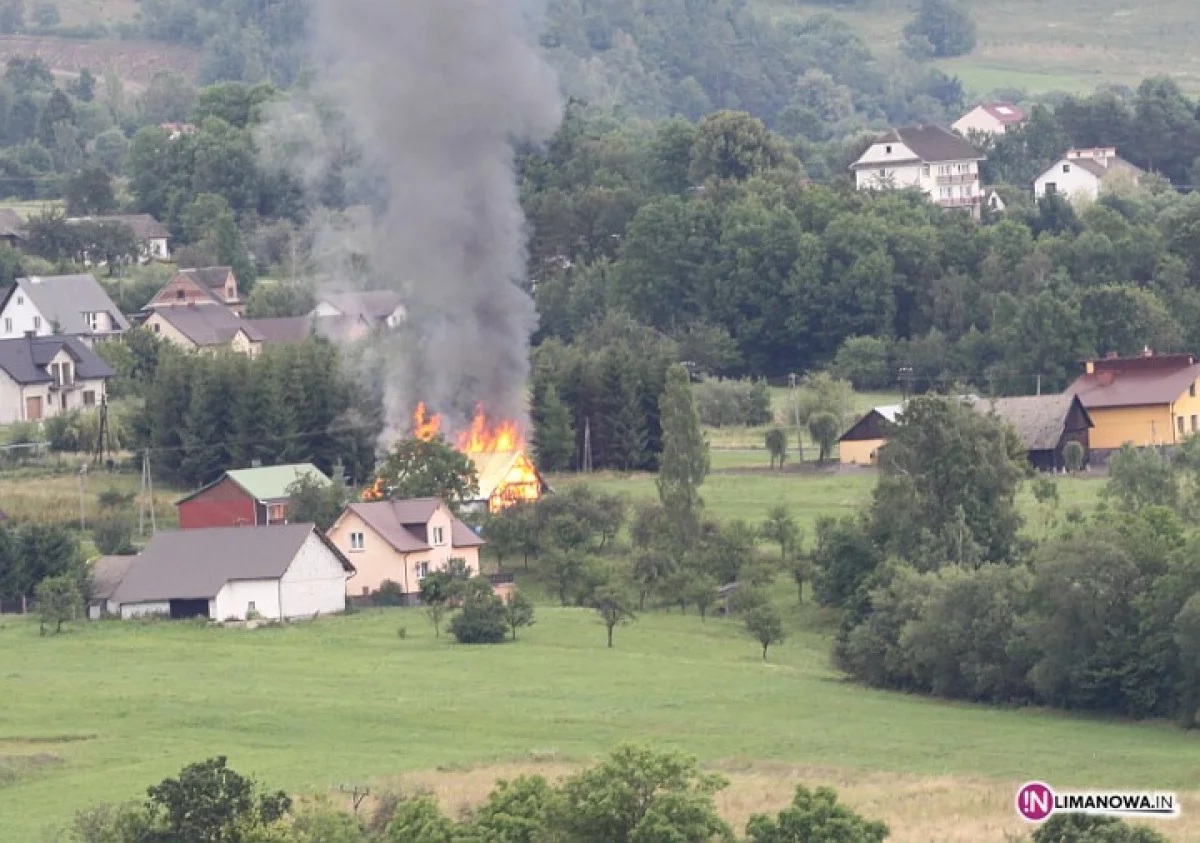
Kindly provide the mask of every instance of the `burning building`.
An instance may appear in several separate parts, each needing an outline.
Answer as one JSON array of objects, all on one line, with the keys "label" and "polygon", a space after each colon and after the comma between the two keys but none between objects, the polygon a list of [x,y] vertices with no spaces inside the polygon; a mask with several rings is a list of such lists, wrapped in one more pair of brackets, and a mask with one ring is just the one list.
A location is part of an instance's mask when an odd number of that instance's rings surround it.
[{"label": "burning building", "polygon": [[[456,435],[453,441],[456,449],[469,456],[476,466],[479,490],[477,499],[464,502],[466,509],[496,513],[516,504],[536,502],[544,495],[552,491],[528,455],[522,428],[512,421],[491,419],[482,405],[478,405],[470,426]],[[412,416],[412,436],[427,441],[442,434],[440,415],[430,413],[421,402]],[[364,498],[379,499],[384,494],[377,481],[376,488],[368,490]]]}]

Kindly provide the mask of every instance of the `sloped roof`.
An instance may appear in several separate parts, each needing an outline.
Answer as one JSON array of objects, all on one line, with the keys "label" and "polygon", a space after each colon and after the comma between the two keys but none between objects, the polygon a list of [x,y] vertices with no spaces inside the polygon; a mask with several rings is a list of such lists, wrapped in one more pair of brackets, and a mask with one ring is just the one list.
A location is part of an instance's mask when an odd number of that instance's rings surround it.
[{"label": "sloped roof", "polygon": [[1025,113],[1017,106],[1008,102],[993,102],[981,104],[981,108],[1000,123],[1006,125],[1018,123],[1025,119]]},{"label": "sloped roof", "polygon": [[178,274],[192,279],[202,287],[209,290],[218,290],[223,292],[225,283],[232,270],[229,266],[216,267],[192,268],[178,270]]},{"label": "sloped roof", "polygon": [[392,314],[403,302],[398,292],[390,290],[362,291],[324,294],[319,298],[319,302],[327,303],[346,316],[365,316],[373,320],[381,320]]},{"label": "sloped roof", "polygon": [[15,295],[18,290],[30,299],[47,322],[57,325],[62,334],[77,335],[89,335],[93,333],[90,325],[84,317],[84,313],[108,313],[120,330],[128,330],[130,326],[127,320],[94,276],[89,274],[18,278],[7,296]]},{"label": "sloped roof", "polygon": [[135,556],[127,555],[125,556],[101,556],[90,563],[88,572],[89,580],[89,588],[88,593],[89,599],[104,600],[110,599],[123,580],[135,560]]},{"label": "sloped roof", "polygon": [[902,143],[913,151],[925,162],[973,160],[982,160],[984,156],[968,142],[956,133],[937,125],[920,125],[892,129],[880,142],[893,141]]},{"label": "sloped roof", "polygon": [[[352,512],[393,547],[397,552],[406,553],[431,549],[426,530],[429,520],[443,502],[435,497],[403,500],[356,503],[348,505],[347,511]],[[458,518],[452,516],[451,546],[456,547],[482,546],[486,542]]]},{"label": "sloped roof", "polygon": [[228,478],[259,502],[286,500],[288,496],[288,487],[302,477],[310,477],[322,485],[329,485],[332,481],[315,466],[310,463],[300,463],[229,470],[215,481],[193,492],[177,501],[177,506],[199,495]]},{"label": "sloped roof", "polygon": [[1078,396],[1086,409],[1164,404],[1174,402],[1193,383],[1200,379],[1200,364],[1192,364],[1185,367],[1170,369],[1154,369],[1123,371],[1102,370],[1080,376],[1068,387],[1067,392]]},{"label": "sloped roof", "polygon": [[64,346],[75,361],[76,380],[108,379],[114,376],[115,372],[77,337],[56,335],[45,337],[0,339],[0,367],[18,384],[48,383],[53,379],[46,368]]},{"label": "sloped roof", "polygon": [[207,528],[156,533],[142,553],[137,556],[112,598],[116,603],[125,604],[176,599],[212,599],[229,580],[277,579],[284,574],[305,542],[314,532],[336,556],[346,572],[354,572],[353,566],[311,523],[272,526]]},{"label": "sloped roof", "polygon": [[307,317],[300,317],[286,317],[247,319],[243,320],[244,324],[250,326],[266,343],[273,344],[300,342],[312,335],[312,321]]},{"label": "sloped roof", "polygon": [[[893,425],[904,408],[904,403],[900,404],[878,406],[869,410],[860,417],[839,437],[839,441],[858,441],[864,439],[872,439],[877,438],[875,434],[882,431],[868,431],[863,429],[875,418]],[[862,436],[867,431],[870,435]]]},{"label": "sloped roof", "polygon": [[137,214],[135,215],[115,215],[76,217],[68,219],[69,223],[89,222],[100,223],[117,223],[125,225],[131,230],[135,238],[139,240],[160,239],[170,239],[170,231],[150,214]]},{"label": "sloped roof", "polygon": [[15,237],[23,239],[26,235],[26,226],[25,222],[19,214],[11,208],[0,208],[0,236],[7,237]]},{"label": "sloped roof", "polygon": [[[1062,437],[1068,415],[1077,398],[1073,393],[1064,393],[1038,396],[1021,396],[978,400],[975,406],[983,412],[994,411],[997,416],[1013,425],[1026,449],[1030,451],[1052,450],[1056,448]],[[1089,427],[1093,426],[1085,408],[1084,415]]]},{"label": "sloped roof", "polygon": [[262,337],[254,326],[223,305],[195,304],[158,308],[154,311],[182,334],[198,346],[211,346],[228,344],[240,330],[245,330],[250,340],[259,341]]},{"label": "sloped roof", "polygon": [[[506,479],[523,455],[521,451],[474,454],[471,457],[475,464],[478,477],[479,495],[477,500],[489,500]],[[530,460],[529,465],[537,475],[544,492],[550,488]]]}]

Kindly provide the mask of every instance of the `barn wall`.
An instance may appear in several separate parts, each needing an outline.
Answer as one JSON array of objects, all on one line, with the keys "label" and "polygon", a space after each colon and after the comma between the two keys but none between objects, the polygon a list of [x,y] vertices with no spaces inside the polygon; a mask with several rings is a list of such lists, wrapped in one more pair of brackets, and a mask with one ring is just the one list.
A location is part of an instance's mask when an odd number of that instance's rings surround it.
[{"label": "barn wall", "polygon": [[283,614],[285,618],[305,617],[314,615],[342,612],[345,608],[348,572],[344,569],[335,554],[313,532],[306,540],[282,578]]},{"label": "barn wall", "polygon": [[263,619],[276,620],[280,619],[279,596],[279,579],[258,579],[230,581],[222,588],[215,599],[216,609],[215,620],[222,621],[232,619],[245,620],[249,610],[249,603],[254,602],[254,609]]},{"label": "barn wall", "polygon": [[163,601],[159,602],[153,602],[126,604],[120,605],[120,614],[123,620],[152,615],[169,615],[170,611],[170,605],[169,601]]},{"label": "barn wall", "polygon": [[178,505],[181,530],[211,527],[251,526],[256,523],[255,501],[232,480],[226,478],[215,485],[192,498]]}]

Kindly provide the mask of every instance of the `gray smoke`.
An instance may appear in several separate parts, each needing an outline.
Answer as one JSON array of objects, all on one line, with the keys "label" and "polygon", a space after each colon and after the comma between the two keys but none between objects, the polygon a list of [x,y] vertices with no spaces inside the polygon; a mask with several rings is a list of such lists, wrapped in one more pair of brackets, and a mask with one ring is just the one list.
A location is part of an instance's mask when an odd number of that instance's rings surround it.
[{"label": "gray smoke", "polygon": [[[324,284],[400,290],[409,315],[406,327],[377,350],[383,357],[388,440],[406,432],[417,400],[444,414],[450,427],[462,426],[479,400],[493,413],[524,419],[529,339],[537,324],[533,302],[525,289],[526,233],[514,170],[514,144],[548,140],[561,120],[562,104],[556,78],[536,46],[541,0],[316,0],[312,31],[317,84],[271,118],[260,140],[271,158],[285,160],[312,188],[351,143],[360,159],[358,169],[370,175],[374,213],[317,226],[314,257]],[[343,119],[334,133],[316,101],[332,103]]]}]

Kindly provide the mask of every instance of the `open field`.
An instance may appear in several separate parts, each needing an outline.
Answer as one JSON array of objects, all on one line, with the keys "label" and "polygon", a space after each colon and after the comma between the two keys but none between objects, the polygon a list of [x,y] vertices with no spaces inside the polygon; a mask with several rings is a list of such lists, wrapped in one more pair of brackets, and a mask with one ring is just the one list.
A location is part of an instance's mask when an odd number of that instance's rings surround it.
[{"label": "open field", "polygon": [[0,200],[0,208],[13,210],[25,220],[48,211],[61,210],[65,211],[66,203],[60,200],[35,200],[25,201],[13,199]]},{"label": "open field", "polygon": [[[253,632],[179,624],[80,624],[61,637],[38,638],[36,624],[12,618],[0,623],[0,697],[7,701],[0,727],[0,753],[15,772],[0,801],[0,840],[32,840],[85,804],[133,798],[186,763],[224,752],[235,768],[296,793],[324,793],[344,782],[394,783],[400,774],[436,784],[449,796],[449,810],[482,794],[493,775],[541,761],[552,775],[629,739],[686,751],[731,774],[735,784],[723,803],[732,818],[783,804],[796,780],[841,784],[851,804],[894,823],[900,843],[1002,840],[1002,832],[1022,830],[1009,805],[1016,784],[1035,775],[1061,786],[1194,788],[1200,737],[1166,725],[1115,723],[1048,713],[953,704],[869,690],[843,682],[828,665],[828,641],[806,615],[791,609],[791,635],[765,666],[737,623],[652,613],[617,631],[615,651],[605,650],[603,628],[587,610],[539,608],[537,622],[515,645],[469,649],[437,638],[419,611],[389,610]],[[1200,796],[1187,794],[1182,822],[1163,825],[1180,841],[1200,835]]]},{"label": "open field", "polygon": [[[978,26],[978,46],[971,55],[939,63],[945,70],[957,74],[977,96],[999,87],[1024,88],[1033,92],[1060,90],[1086,93],[1103,84],[1136,84],[1148,76],[1163,74],[1175,77],[1186,90],[1200,92],[1200,56],[1193,50],[1200,26],[1193,0],[1164,0],[1148,4],[1134,4],[1120,0],[970,0],[969,5]],[[880,0],[854,8],[792,0],[756,0],[756,5],[774,18],[804,17],[823,12],[833,14],[856,28],[876,53],[885,56],[898,50],[904,25],[911,19],[914,4],[904,0]]]},{"label": "open field", "polygon": [[[78,462],[63,458],[64,473],[53,475],[19,470],[0,473],[0,510],[15,520],[24,521],[64,523],[79,519],[80,506],[80,484],[78,476],[74,472]],[[126,494],[138,494],[140,487],[140,475],[100,472],[87,475],[84,485],[84,518],[94,517],[99,511],[98,497],[103,491],[113,490]],[[178,525],[177,512],[173,504],[183,493],[156,486],[154,493],[155,514],[158,528],[172,528]],[[136,497],[133,513],[136,517]]]}]

